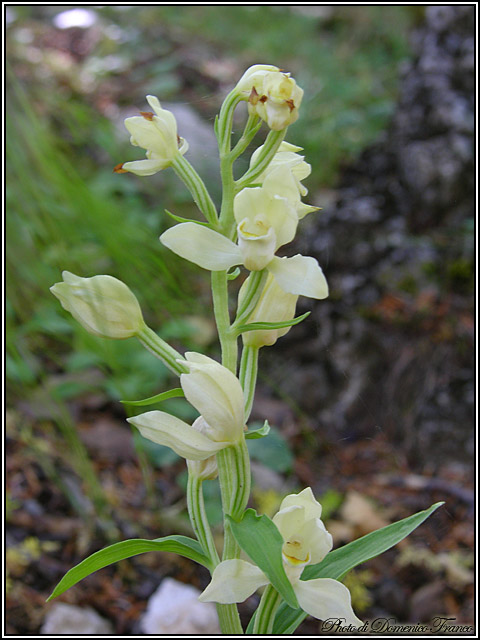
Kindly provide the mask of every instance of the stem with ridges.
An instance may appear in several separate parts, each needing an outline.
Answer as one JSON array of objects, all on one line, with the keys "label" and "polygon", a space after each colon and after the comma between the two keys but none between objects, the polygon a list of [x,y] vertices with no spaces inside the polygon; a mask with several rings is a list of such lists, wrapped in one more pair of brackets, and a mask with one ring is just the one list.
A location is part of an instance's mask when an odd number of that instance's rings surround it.
[{"label": "stem with ridges", "polygon": [[265,269],[260,271],[252,271],[246,281],[246,288],[241,301],[238,306],[236,317],[232,327],[243,324],[249,317],[253,311],[263,290],[265,282],[268,276],[268,271]]},{"label": "stem with ridges", "polygon": [[188,472],[187,495],[187,503],[189,516],[195,533],[206,555],[210,558],[212,571],[220,560],[215,545],[213,537],[205,510],[203,492],[203,481],[192,473]]},{"label": "stem with ridges", "polygon": [[286,134],[287,128],[280,131],[270,131],[259,155],[255,163],[235,184],[235,191],[237,192],[254,182],[262,172],[266,169],[277,152]]},{"label": "stem with ridges", "polygon": [[191,164],[179,153],[174,159],[171,165],[179,177],[188,188],[195,202],[209,223],[216,228],[218,223],[218,214],[214,203],[203,181]]},{"label": "stem with ridges", "polygon": [[244,391],[245,403],[245,420],[247,421],[250,415],[253,403],[257,377],[259,348],[257,347],[245,345],[243,348],[240,367],[239,378]]},{"label": "stem with ridges", "polygon": [[255,620],[252,635],[266,635],[272,633],[273,625],[275,618],[275,614],[280,604],[282,599],[279,593],[269,584],[265,589],[258,607],[255,614]]}]

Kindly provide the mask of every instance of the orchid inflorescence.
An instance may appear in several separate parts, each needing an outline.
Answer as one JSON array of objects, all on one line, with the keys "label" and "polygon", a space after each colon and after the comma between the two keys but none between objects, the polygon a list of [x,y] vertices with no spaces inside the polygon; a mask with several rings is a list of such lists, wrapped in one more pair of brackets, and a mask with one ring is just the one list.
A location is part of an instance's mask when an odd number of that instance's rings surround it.
[{"label": "orchid inflorescence", "polygon": [[[298,611],[296,626],[302,620],[302,611],[320,619],[337,618],[341,624],[359,627],[362,623],[353,611],[349,591],[339,580],[342,574],[326,574],[324,568],[333,542],[320,517],[322,509],[310,489],[286,496],[273,520],[246,509],[250,494],[250,465],[246,439],[268,437],[269,426],[253,432],[247,426],[255,391],[259,350],[275,342],[306,316],[294,317],[299,295],[321,300],[328,296],[328,284],[316,258],[300,255],[278,257],[277,251],[294,239],[300,220],[318,209],[301,201],[309,193],[303,183],[312,170],[298,147],[284,140],[288,126],[298,119],[303,92],[291,75],[271,65],[255,65],[249,68],[226,98],[214,125],[220,154],[223,195],[219,212],[200,176],[184,156],[189,144],[178,135],[175,117],[153,96],[146,96],[151,110],[124,120],[133,144],[146,150],[146,158],[116,165],[114,172],[150,176],[171,166],[190,191],[206,221],[185,220],[163,232],[159,241],[173,252],[210,272],[214,312],[222,353],[221,363],[203,354],[188,351],[183,356],[146,325],[137,298],[124,283],[106,274],[85,278],[64,271],[64,280],[50,288],[65,309],[93,335],[116,339],[135,337],[180,378],[181,388],[156,396],[157,402],[171,394],[182,395],[200,415],[191,425],[165,411],[144,412],[127,420],[147,439],[170,448],[188,461],[187,505],[196,541],[179,535],[154,540],[160,550],[175,551],[204,564],[213,576],[199,600],[216,602],[222,633],[243,633],[236,605],[262,587],[266,587],[250,628],[253,633],[271,633],[276,619],[281,622],[281,606]],[[219,477],[224,517],[224,544],[221,560],[204,510],[202,482]],[[235,180],[232,165],[247,149],[264,122],[270,130],[263,144],[252,153],[247,171]],[[242,101],[247,103],[248,117],[243,133],[232,149],[233,112]],[[229,309],[229,282],[240,274],[242,265],[247,273],[239,292],[234,320]],[[53,598],[86,575],[78,570],[82,563],[64,576],[52,595]],[[239,363],[238,342],[240,335],[243,343]],[[115,557],[114,545],[109,548],[110,558]],[[250,559],[240,558],[242,550]],[[119,552],[118,559],[129,556]]]}]

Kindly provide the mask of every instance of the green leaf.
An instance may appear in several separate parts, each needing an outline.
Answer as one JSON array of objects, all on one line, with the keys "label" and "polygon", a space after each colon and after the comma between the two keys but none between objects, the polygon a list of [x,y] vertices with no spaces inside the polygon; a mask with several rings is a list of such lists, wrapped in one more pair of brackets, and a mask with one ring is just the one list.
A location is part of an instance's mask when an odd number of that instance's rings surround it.
[{"label": "green leaf", "polygon": [[124,404],[132,406],[147,406],[162,402],[171,398],[184,397],[184,391],[180,388],[176,388],[142,400],[132,401],[128,401],[124,400],[120,401]]},{"label": "green leaf", "polygon": [[241,268],[237,267],[230,273],[227,273],[227,279],[230,281],[232,281],[237,278],[240,273],[240,269]]},{"label": "green leaf", "polygon": [[[445,502],[434,503],[430,508],[368,534],[340,548],[330,552],[321,563],[306,567],[301,577],[302,580],[309,580],[319,578],[332,578],[340,581],[352,568],[377,556],[391,548],[406,537]],[[283,602],[276,615],[273,632],[275,634],[291,634],[303,620],[307,614],[300,609],[294,610]]]},{"label": "green leaf", "polygon": [[205,566],[209,566],[209,561],[198,542],[188,537],[177,535],[173,535],[153,540],[141,539],[132,539],[113,544],[93,554],[68,571],[57,585],[47,601],[54,599],[84,578],[98,570],[121,560],[129,558],[139,554],[151,551],[163,551],[176,553]]},{"label": "green leaf", "polygon": [[282,556],[283,538],[272,520],[265,515],[257,516],[255,510],[249,509],[244,512],[242,520],[236,521],[227,515],[234,536],[240,546],[250,558],[266,575],[274,587],[293,608],[298,607],[298,603],[292,586],[284,570]]},{"label": "green leaf", "polygon": [[215,117],[214,126],[214,132],[217,139],[218,139],[218,129],[219,117],[218,113]]},{"label": "green leaf", "polygon": [[245,438],[248,439],[258,439],[267,436],[270,431],[270,426],[267,420],[265,420],[264,424],[261,428],[251,431],[249,431],[245,432]]},{"label": "green leaf", "polygon": [[172,218],[176,221],[179,222],[191,222],[204,226],[211,227],[211,224],[207,222],[202,222],[194,219],[186,218],[177,215],[165,209],[165,212]]},{"label": "green leaf", "polygon": [[283,328],[293,326],[300,323],[302,321],[311,313],[307,312],[291,320],[278,322],[258,322],[241,325],[234,327],[237,334],[248,332],[246,331],[261,330],[267,330]]}]

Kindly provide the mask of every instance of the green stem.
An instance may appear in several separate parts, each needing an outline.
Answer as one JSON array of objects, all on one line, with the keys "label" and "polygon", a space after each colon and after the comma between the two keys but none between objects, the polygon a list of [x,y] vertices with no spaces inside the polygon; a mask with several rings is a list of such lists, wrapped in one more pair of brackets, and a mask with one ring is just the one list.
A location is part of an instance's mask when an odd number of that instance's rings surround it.
[{"label": "green stem", "polygon": [[193,167],[184,156],[178,154],[174,159],[171,165],[179,177],[185,184],[189,190],[195,202],[209,223],[216,227],[218,223],[218,214],[214,203],[203,181]]},{"label": "green stem", "polygon": [[[250,492],[250,465],[248,452],[244,437],[242,441],[217,453],[217,460],[222,501],[223,513],[239,519],[247,504]],[[236,604],[230,605],[216,605],[223,634],[243,633]],[[229,521],[224,517],[224,546],[222,560],[235,559],[240,557],[240,548],[233,535]]]},{"label": "green stem", "polygon": [[188,474],[187,493],[187,503],[189,516],[195,533],[204,551],[210,559],[212,569],[219,564],[220,560],[216,549],[213,537],[205,510],[203,492],[203,481],[194,474],[189,472]]},{"label": "green stem", "polygon": [[212,291],[214,310],[218,333],[222,350],[222,364],[236,374],[237,360],[237,338],[230,330],[230,318],[228,306],[228,279],[226,271],[213,271],[211,277]]},{"label": "green stem", "polygon": [[[235,519],[240,519],[247,505],[250,493],[250,464],[247,446],[244,437],[240,442],[217,453],[217,459],[219,478],[222,497],[222,503],[224,515],[228,515]],[[240,554],[240,549],[231,531],[229,522],[225,517],[225,535],[224,548],[222,560],[238,558]]]},{"label": "green stem", "polygon": [[262,172],[267,168],[285,137],[287,128],[280,131],[270,131],[259,155],[255,163],[235,184],[235,191],[237,192],[255,181]]},{"label": "green stem", "polygon": [[235,227],[233,213],[233,200],[235,193],[235,184],[233,176],[233,164],[235,157],[231,152],[231,140],[233,117],[234,111],[241,99],[238,93],[234,90],[226,98],[221,108],[218,123],[218,140],[220,159],[220,168],[222,184],[222,202],[220,214],[220,222],[223,232],[228,238],[233,239],[235,232]]},{"label": "green stem", "polygon": [[183,359],[182,355],[156,334],[152,329],[145,325],[143,329],[137,334],[137,337],[142,344],[144,346],[157,357],[162,360],[167,367],[174,373],[178,375],[188,372],[188,369],[177,361],[177,359]]},{"label": "green stem", "polygon": [[276,611],[281,603],[281,595],[269,584],[265,589],[258,608],[255,615],[255,620],[252,635],[266,635],[272,633],[273,625]]},{"label": "green stem", "polygon": [[232,327],[243,324],[249,317],[255,308],[258,301],[263,290],[264,285],[268,276],[268,271],[265,269],[260,271],[252,271],[246,281],[246,289],[239,304],[236,317]]},{"label": "green stem", "polygon": [[250,415],[253,403],[257,377],[259,348],[251,346],[243,346],[239,376],[244,392],[245,402],[245,420],[247,421]]},{"label": "green stem", "polygon": [[242,99],[241,95],[236,91],[234,90],[228,94],[223,103],[220,112],[218,122],[218,134],[217,136],[220,154],[221,156],[229,153],[231,146],[231,139],[233,119],[234,110],[238,104]]},{"label": "green stem", "polygon": [[262,123],[259,119],[257,115],[250,115],[245,126],[244,131],[241,137],[237,142],[230,155],[233,160],[237,159],[246,149],[260,128]]},{"label": "green stem", "polygon": [[234,604],[218,604],[217,602],[216,607],[222,634],[229,635],[243,635],[243,630],[238,612],[237,606]]}]

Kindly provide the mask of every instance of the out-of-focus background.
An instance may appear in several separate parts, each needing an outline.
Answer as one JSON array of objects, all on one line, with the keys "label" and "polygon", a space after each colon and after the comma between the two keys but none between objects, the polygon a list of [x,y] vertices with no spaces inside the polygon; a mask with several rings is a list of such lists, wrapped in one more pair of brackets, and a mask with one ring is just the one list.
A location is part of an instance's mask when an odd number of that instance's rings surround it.
[{"label": "out-of-focus background", "polygon": [[[323,208],[305,220],[289,253],[313,254],[325,270],[332,291],[326,301],[301,300],[297,312],[312,311],[308,319],[260,356],[261,375],[252,419],[271,422],[272,436],[251,443],[255,485],[252,506],[272,515],[285,494],[311,485],[323,505],[326,524],[337,546],[444,499],[445,505],[404,543],[354,572],[346,579],[361,618],[392,617],[401,622],[428,622],[438,614],[472,625],[473,393],[474,182],[473,169],[474,84],[474,6],[266,7],[137,6],[7,6],[7,452],[7,634],[71,633],[73,610],[48,621],[54,605],[44,601],[64,572],[87,555],[111,542],[133,537],[151,538],[190,531],[184,501],[185,463],[167,450],[143,440],[130,430],[120,399],[139,399],[158,393],[173,383],[167,370],[135,341],[104,341],[87,334],[60,306],[49,290],[65,269],[84,277],[106,272],[126,282],[139,298],[149,325],[179,350],[202,350],[216,357],[208,274],[171,255],[157,240],[170,223],[164,208],[186,217],[196,214],[187,192],[169,170],[148,178],[112,174],[115,164],[143,157],[142,149],[131,147],[122,120],[145,109],[145,95],[154,94],[176,115],[180,134],[190,142],[188,157],[218,197],[217,155],[212,123],[224,97],[249,65],[268,62],[290,71],[305,91],[300,120],[288,130],[288,141],[303,147],[312,166],[307,201]],[[60,598],[81,609],[92,608],[105,619],[94,632],[138,634],[147,600],[167,576],[203,589],[209,576],[192,563],[169,554],[147,554],[96,573]],[[207,505],[213,526],[220,520],[215,483],[207,482]],[[165,408],[185,419],[194,418],[185,403],[172,399]],[[298,632],[318,636],[319,622],[308,618]],[[245,621],[256,607],[257,595],[240,607]]]}]

